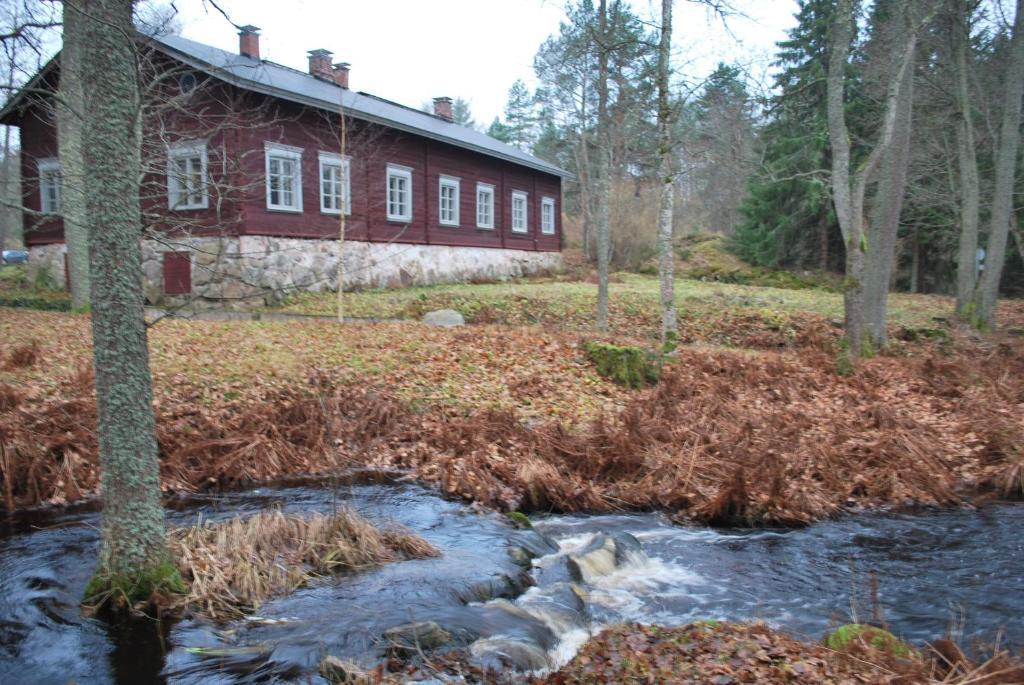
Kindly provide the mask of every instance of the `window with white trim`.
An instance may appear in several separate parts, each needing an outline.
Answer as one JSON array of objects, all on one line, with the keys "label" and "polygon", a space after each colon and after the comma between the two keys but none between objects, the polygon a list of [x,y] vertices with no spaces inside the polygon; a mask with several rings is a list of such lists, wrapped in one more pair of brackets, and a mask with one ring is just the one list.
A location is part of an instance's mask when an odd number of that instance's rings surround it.
[{"label": "window with white trim", "polygon": [[37,164],[40,195],[40,210],[45,214],[58,214],[61,210],[61,178],[59,160],[56,158],[38,159]]},{"label": "window with white trim", "polygon": [[409,222],[412,218],[412,172],[411,168],[394,165],[387,165],[387,219],[393,221]]},{"label": "window with white trim", "polygon": [[542,199],[541,228],[542,235],[555,235],[555,199],[550,197],[545,197]]},{"label": "window with white trim", "polygon": [[207,174],[208,170],[207,148],[205,142],[185,142],[168,146],[168,168],[167,173],[168,203],[169,209],[178,210],[204,209],[209,207]]},{"label": "window with white trim", "polygon": [[267,209],[282,211],[301,212],[303,208],[302,201],[301,168],[302,149],[295,147],[265,142]]},{"label": "window with white trim", "polygon": [[440,224],[448,226],[458,226],[460,222],[459,210],[460,194],[460,179],[456,177],[446,176],[441,175],[439,179],[439,220]]},{"label": "window with white trim", "polygon": [[488,229],[494,229],[494,206],[495,188],[492,184],[477,183],[477,228]]},{"label": "window with white trim", "polygon": [[320,208],[323,213],[340,215],[343,209],[346,215],[351,214],[351,197],[350,158],[333,153],[319,152],[319,180]]},{"label": "window with white trim", "polygon": [[511,215],[512,221],[511,230],[515,233],[528,233],[528,193],[520,191],[513,191],[511,196],[512,200],[511,209]]}]

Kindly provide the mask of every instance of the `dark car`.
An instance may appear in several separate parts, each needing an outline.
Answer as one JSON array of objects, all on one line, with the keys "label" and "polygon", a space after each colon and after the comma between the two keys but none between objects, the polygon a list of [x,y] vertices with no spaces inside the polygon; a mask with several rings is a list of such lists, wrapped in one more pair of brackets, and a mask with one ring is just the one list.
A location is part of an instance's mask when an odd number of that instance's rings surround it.
[{"label": "dark car", "polygon": [[26,263],[28,260],[28,252],[23,250],[4,250],[0,256],[0,263],[7,264],[17,264]]}]

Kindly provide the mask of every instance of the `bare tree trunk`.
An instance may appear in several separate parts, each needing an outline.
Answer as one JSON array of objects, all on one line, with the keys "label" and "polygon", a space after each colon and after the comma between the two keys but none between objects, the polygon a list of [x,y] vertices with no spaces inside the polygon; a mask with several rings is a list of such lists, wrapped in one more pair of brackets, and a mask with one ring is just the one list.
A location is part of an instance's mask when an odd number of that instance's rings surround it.
[{"label": "bare tree trunk", "polygon": [[920,290],[920,263],[921,249],[919,237],[919,231],[915,228],[912,238],[913,241],[911,249],[911,266],[909,290],[912,293],[918,293]]},{"label": "bare tree trunk", "polygon": [[879,139],[866,160],[855,173],[851,172],[851,146],[845,115],[845,73],[854,31],[858,0],[838,0],[832,30],[827,78],[827,117],[832,156],[832,185],[833,201],[843,237],[846,251],[846,273],[844,291],[844,303],[846,339],[850,353],[858,357],[871,353],[871,338],[866,336],[868,319],[865,306],[866,255],[868,248],[864,216],[864,199],[867,185],[883,157],[891,146],[898,118],[898,102],[903,78],[909,78],[915,52],[917,23],[908,36],[899,57],[893,61],[897,66],[890,81]]},{"label": "bare tree trunk", "polygon": [[339,103],[340,130],[341,184],[341,210],[339,220],[339,245],[337,295],[337,322],[344,323],[344,267],[346,228],[346,215],[350,200],[346,191],[349,187],[349,177],[350,171],[345,162],[347,142],[347,132],[344,107]]},{"label": "bare tree trunk", "polygon": [[1003,117],[997,152],[995,170],[995,189],[993,195],[988,244],[985,260],[985,267],[975,294],[975,323],[979,328],[992,329],[996,327],[996,307],[1000,281],[1004,265],[1012,208],[1018,150],[1020,141],[1021,101],[1024,96],[1024,0],[1017,0],[1010,55],[1003,84],[1004,96]]},{"label": "bare tree trunk", "polygon": [[832,187],[833,201],[846,248],[846,259],[844,295],[844,323],[849,350],[854,355],[860,355],[863,349],[864,318],[863,303],[864,240],[862,202],[858,203],[851,185],[851,157],[849,136],[845,116],[845,74],[850,46],[853,40],[855,0],[838,0],[833,23],[827,79],[827,114],[829,134],[832,151]]},{"label": "bare tree trunk", "polygon": [[593,256],[592,213],[590,189],[591,185],[591,178],[585,128],[586,124],[584,117],[581,121],[581,128],[580,139],[577,151],[577,166],[579,174],[580,200],[583,250],[585,258],[589,262]]},{"label": "bare tree trunk", "polygon": [[61,210],[67,254],[67,264],[72,306],[76,309],[83,309],[89,304],[90,280],[87,216],[82,184],[84,180],[82,129],[85,119],[84,71],[81,64],[83,33],[81,14],[85,8],[81,0],[65,0],[63,4],[63,44],[60,60],[60,75],[58,103],[56,108],[61,179]]},{"label": "bare tree trunk", "polygon": [[895,120],[891,143],[885,151],[881,162],[879,179],[870,223],[873,233],[870,237],[865,276],[865,315],[873,345],[879,349],[887,343],[887,303],[894,262],[900,219],[906,187],[909,164],[913,106],[915,48],[913,39],[903,63],[895,65],[901,72],[892,77],[897,81],[897,97],[895,103]]},{"label": "bare tree trunk", "polygon": [[966,0],[952,0],[952,57],[959,121],[957,132],[960,208],[960,232],[957,256],[956,313],[960,315],[966,314],[976,286],[977,274],[977,258],[980,193],[972,108],[969,91],[968,53],[969,45],[969,12]]},{"label": "bare tree trunk", "polygon": [[[14,185],[11,171],[12,167],[10,156],[10,150],[11,126],[5,126],[2,168],[2,188],[0,188],[0,196],[6,202],[10,202],[11,205],[20,204],[20,198],[11,198],[11,189]],[[0,213],[0,253],[6,248],[9,216],[21,216],[8,207],[4,207]],[[12,64],[9,83],[13,83],[13,59]],[[2,263],[2,255],[0,255],[0,263]]]},{"label": "bare tree trunk", "polygon": [[669,96],[669,83],[672,25],[672,0],[662,0],[662,16],[658,60],[658,118],[661,196],[658,224],[660,293],[662,316],[662,337],[663,349],[669,350],[675,347],[677,335],[677,323],[674,287],[673,218],[674,202],[674,169],[671,130],[671,110]]},{"label": "bare tree trunk", "polygon": [[609,48],[607,44],[607,0],[600,0],[598,37],[599,63],[597,88],[598,95],[597,146],[598,159],[595,170],[596,217],[595,217],[597,245],[598,277],[598,298],[596,318],[597,331],[605,332],[608,327],[609,289],[609,268],[611,247],[609,193],[610,158],[611,154],[609,125],[608,94]]},{"label": "bare tree trunk", "polygon": [[140,239],[142,234],[139,196],[141,131],[139,78],[132,20],[132,0],[86,0],[67,20],[80,22],[82,74],[103,74],[91,80],[83,98],[88,115],[82,126],[84,161],[82,183],[89,220],[89,250],[92,279],[92,323],[103,507],[102,546],[97,572],[86,591],[87,600],[140,600],[159,590],[180,589],[181,582],[169,558],[161,499],[146,331],[143,310]]},{"label": "bare tree trunk", "polygon": [[1014,225],[1011,225],[1010,229],[1022,263],[1024,263],[1024,238],[1021,231],[1019,223],[1019,219],[1015,219]]}]

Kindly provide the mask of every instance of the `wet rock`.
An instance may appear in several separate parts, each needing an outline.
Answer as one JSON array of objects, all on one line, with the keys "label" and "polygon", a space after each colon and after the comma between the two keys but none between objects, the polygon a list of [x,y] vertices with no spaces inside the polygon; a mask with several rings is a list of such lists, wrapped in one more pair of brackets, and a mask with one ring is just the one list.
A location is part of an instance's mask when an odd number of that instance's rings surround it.
[{"label": "wet rock", "polygon": [[387,629],[383,634],[389,652],[400,654],[407,654],[435,649],[451,642],[451,635],[436,623],[431,621],[406,624]]},{"label": "wet rock", "polygon": [[478,633],[484,637],[506,637],[537,644],[543,649],[550,649],[557,641],[557,635],[542,619],[525,609],[502,598],[488,603],[481,608],[482,629]]},{"label": "wet rock", "polygon": [[616,567],[616,547],[614,539],[610,536],[605,534],[600,534],[582,549],[569,554],[566,559],[566,564],[571,577],[578,582],[587,582],[596,577],[604,576],[613,572]]},{"label": "wet rock", "polygon": [[354,663],[331,656],[327,656],[320,663],[318,669],[321,676],[334,685],[355,685],[369,681],[367,675]]},{"label": "wet rock", "polygon": [[479,640],[471,645],[470,652],[476,661],[483,667],[498,670],[509,668],[519,671],[534,671],[547,668],[550,664],[547,654],[541,647],[534,643],[519,639],[500,636]]},{"label": "wet rock", "polygon": [[557,552],[559,548],[558,544],[546,536],[534,530],[526,530],[511,537],[510,541],[509,554],[515,563],[526,568],[530,567],[533,559]]},{"label": "wet rock", "polygon": [[640,542],[633,536],[627,533],[603,534],[598,535],[582,549],[567,555],[566,564],[571,577],[577,582],[587,582],[596,577],[608,575],[624,564],[644,558],[644,553]]},{"label": "wet rock", "polygon": [[559,583],[551,586],[532,588],[518,602],[518,607],[541,620],[556,634],[563,634],[571,629],[586,626],[589,621],[589,616],[581,588],[571,583]]},{"label": "wet rock", "polygon": [[615,561],[617,565],[621,566],[629,562],[631,557],[635,559],[643,559],[645,555],[641,544],[637,538],[631,534],[626,532],[620,532],[610,535],[615,544]]},{"label": "wet rock", "polygon": [[428,312],[423,317],[422,322],[428,325],[442,327],[456,327],[465,325],[465,319],[458,311],[451,309],[446,309]]},{"label": "wet rock", "polygon": [[513,576],[504,574],[471,586],[463,590],[456,591],[455,596],[461,603],[484,602],[499,598],[511,599],[517,597],[536,582],[530,574],[524,570]]}]

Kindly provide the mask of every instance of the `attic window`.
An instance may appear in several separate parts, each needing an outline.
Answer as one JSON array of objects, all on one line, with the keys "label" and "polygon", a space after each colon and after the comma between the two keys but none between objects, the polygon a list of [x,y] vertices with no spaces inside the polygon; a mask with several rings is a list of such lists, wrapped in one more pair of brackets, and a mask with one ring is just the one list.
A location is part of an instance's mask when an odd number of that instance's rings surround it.
[{"label": "attic window", "polygon": [[197,80],[195,75],[191,73],[181,74],[178,81],[179,89],[182,94],[189,94],[197,87]]}]

